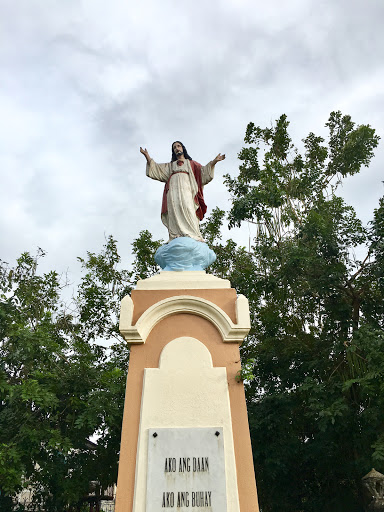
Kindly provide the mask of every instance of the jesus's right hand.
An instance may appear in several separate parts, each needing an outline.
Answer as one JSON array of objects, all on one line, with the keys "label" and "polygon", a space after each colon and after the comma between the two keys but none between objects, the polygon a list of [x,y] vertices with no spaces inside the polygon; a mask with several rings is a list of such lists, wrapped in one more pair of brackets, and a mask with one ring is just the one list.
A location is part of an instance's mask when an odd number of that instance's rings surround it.
[{"label": "jesus's right hand", "polygon": [[148,163],[149,163],[151,159],[148,152],[146,148],[142,149],[144,148],[140,147],[140,151],[145,157]]}]

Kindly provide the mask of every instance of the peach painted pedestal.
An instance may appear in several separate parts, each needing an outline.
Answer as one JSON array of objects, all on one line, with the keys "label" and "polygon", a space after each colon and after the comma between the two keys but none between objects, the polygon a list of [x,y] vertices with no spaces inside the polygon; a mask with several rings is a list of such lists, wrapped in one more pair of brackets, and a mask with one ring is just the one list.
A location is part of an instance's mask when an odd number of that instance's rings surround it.
[{"label": "peach painted pedestal", "polygon": [[[239,346],[250,329],[248,302],[244,296],[238,296],[229,282],[199,271],[163,272],[153,277],[139,282],[131,297],[127,296],[121,302],[120,331],[131,347],[123,421],[116,503],[116,512],[146,512],[148,443],[148,429],[219,427],[224,439],[225,480],[227,512],[258,512],[258,504],[243,383],[236,379],[240,366]],[[198,509],[190,507],[191,512]]]}]

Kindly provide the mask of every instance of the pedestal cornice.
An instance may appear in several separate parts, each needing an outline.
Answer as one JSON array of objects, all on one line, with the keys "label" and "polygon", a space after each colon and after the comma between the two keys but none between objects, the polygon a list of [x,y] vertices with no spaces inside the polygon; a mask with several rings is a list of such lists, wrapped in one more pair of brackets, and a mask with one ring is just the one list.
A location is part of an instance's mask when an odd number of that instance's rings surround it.
[{"label": "pedestal cornice", "polygon": [[132,325],[133,309],[133,302],[130,296],[125,296],[121,303],[120,326],[119,325],[120,332],[129,344],[145,343],[146,339],[153,328],[162,320],[171,315],[182,313],[187,313],[199,316],[208,320],[217,328],[221,335],[223,342],[232,342],[241,344],[244,338],[248,333],[250,329],[250,320],[248,300],[244,295],[238,295],[236,302],[236,323],[234,323],[226,313],[214,303],[203,298],[189,295],[177,295],[177,296],[166,298],[154,304],[141,315],[136,324]]}]

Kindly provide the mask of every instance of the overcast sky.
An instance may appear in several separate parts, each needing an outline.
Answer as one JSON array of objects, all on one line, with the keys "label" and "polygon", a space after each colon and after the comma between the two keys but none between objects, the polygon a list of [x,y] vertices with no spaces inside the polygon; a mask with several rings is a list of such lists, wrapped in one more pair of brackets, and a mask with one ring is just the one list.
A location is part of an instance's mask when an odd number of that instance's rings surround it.
[{"label": "overcast sky", "polygon": [[[311,131],[325,135],[324,125],[331,111],[340,110],[359,124],[370,123],[384,140],[384,0],[185,0],[108,0],[0,0],[0,249],[0,259],[13,263],[23,250],[34,253],[39,245],[48,252],[43,269],[70,270],[75,279],[80,269],[75,256],[84,256],[87,251],[100,251],[105,235],[111,234],[118,240],[124,266],[131,262],[131,243],[141,230],[148,229],[158,238],[168,238],[160,219],[162,184],[145,177],[145,158],[139,152],[139,146],[145,146],[157,162],[169,161],[171,144],[175,139],[183,141],[193,159],[205,164],[220,152],[226,153],[227,159],[217,165],[215,180],[204,189],[209,212],[216,205],[227,209],[229,197],[223,184],[222,174],[237,172],[237,157],[249,121],[265,127],[285,112],[288,116],[294,141],[298,142]],[[384,144],[382,140],[372,165],[345,185],[342,193],[355,208],[366,223],[383,192]],[[245,227],[232,233],[240,241],[248,236]]]}]

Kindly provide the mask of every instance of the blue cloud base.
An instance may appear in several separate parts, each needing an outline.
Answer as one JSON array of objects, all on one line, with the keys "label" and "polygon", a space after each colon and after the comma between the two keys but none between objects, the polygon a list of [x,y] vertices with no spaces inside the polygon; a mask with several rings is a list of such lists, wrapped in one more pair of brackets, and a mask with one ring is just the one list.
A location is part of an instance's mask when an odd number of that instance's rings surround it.
[{"label": "blue cloud base", "polygon": [[164,271],[192,271],[190,270],[200,271],[204,270],[216,260],[216,255],[208,246],[205,242],[200,242],[188,237],[178,237],[158,249],[155,255],[155,261]]}]

